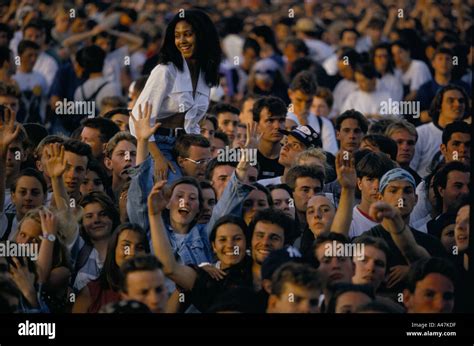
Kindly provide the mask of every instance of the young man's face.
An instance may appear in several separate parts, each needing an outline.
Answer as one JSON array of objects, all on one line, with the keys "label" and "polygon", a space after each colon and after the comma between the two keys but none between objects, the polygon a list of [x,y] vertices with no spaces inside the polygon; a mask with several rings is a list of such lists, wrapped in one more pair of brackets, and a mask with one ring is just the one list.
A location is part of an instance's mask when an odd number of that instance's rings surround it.
[{"label": "young man's face", "polygon": [[45,203],[46,197],[42,184],[35,178],[30,176],[22,176],[17,182],[15,191],[11,192],[12,201],[15,205],[18,216],[23,217],[28,211],[41,206]]},{"label": "young man's face", "polygon": [[338,297],[335,308],[335,313],[354,313],[357,308],[370,302],[371,298],[364,293],[360,292],[349,291],[342,294]]},{"label": "young man's face", "polygon": [[105,191],[104,184],[101,179],[96,172],[92,170],[88,170],[84,180],[81,185],[80,189],[81,195],[85,195],[94,191],[99,191],[103,192]]},{"label": "young man's face", "polygon": [[203,204],[200,217],[199,218],[198,223],[203,224],[204,224],[208,223],[211,217],[213,209],[217,201],[216,200],[216,196],[214,190],[215,189],[209,188],[205,189],[202,189],[203,199]]},{"label": "young man's face", "polygon": [[358,37],[357,37],[356,33],[355,33],[351,31],[345,31],[340,41],[340,45],[342,48],[342,46],[346,47],[355,48],[356,46]]},{"label": "young man's face", "polygon": [[340,146],[341,150],[351,152],[351,153],[359,148],[362,138],[364,134],[361,129],[357,120],[353,118],[348,118],[341,122],[340,130],[336,131],[336,137],[340,142]]},{"label": "young man's face", "polygon": [[158,269],[151,271],[137,271],[129,273],[126,278],[127,289],[127,293],[121,293],[126,300],[135,300],[147,305],[150,310],[154,313],[163,313],[165,310],[167,299],[167,290],[165,284],[165,277],[162,271]]},{"label": "young man's face", "polygon": [[430,273],[421,280],[416,283],[415,291],[410,293],[408,289],[404,289],[404,303],[408,313],[448,313],[452,312],[454,305],[454,286],[452,281],[445,276],[439,273]]},{"label": "young man's face", "polygon": [[334,207],[327,197],[321,195],[317,195],[310,198],[307,204],[306,219],[308,226],[315,236],[317,236],[322,233],[330,230],[336,211]]},{"label": "young man's face", "polygon": [[468,165],[470,164],[470,145],[471,137],[469,133],[456,132],[452,134],[446,145],[441,144],[440,148],[442,153],[445,158],[446,162],[456,161],[457,160],[462,162]]},{"label": "young man's face", "polygon": [[375,91],[376,83],[376,78],[371,78],[373,79],[368,78],[361,73],[357,72],[355,72],[355,78],[356,82],[359,87],[360,90],[366,92],[371,92]]},{"label": "young man's face", "polygon": [[457,214],[456,220],[455,231],[455,242],[457,247],[460,252],[464,252],[468,249],[469,243],[469,237],[470,231],[469,227],[470,223],[470,206],[466,205],[459,210]]},{"label": "young man's face", "polygon": [[39,53],[39,51],[35,49],[31,48],[27,48],[20,56],[21,60],[21,65],[23,68],[25,72],[31,72],[37,60]]},{"label": "young man's face", "polygon": [[289,97],[293,106],[293,113],[300,115],[306,114],[308,113],[311,106],[312,102],[313,95],[311,95],[307,94],[300,90],[293,90],[289,89],[288,92]]},{"label": "young man's face", "polygon": [[449,90],[444,93],[443,96],[440,114],[440,119],[444,119],[448,124],[457,120],[461,119],[464,113],[465,109],[465,100],[462,93],[460,91],[453,89],[454,90]]},{"label": "young man's face", "polygon": [[284,245],[285,238],[284,233],[284,229],[280,226],[270,222],[271,221],[259,221],[255,226],[251,241],[252,255],[253,261],[260,265],[261,265],[270,252],[274,250],[282,249]]},{"label": "young man's face", "polygon": [[200,132],[202,136],[203,136],[211,142],[212,141],[214,137],[215,129],[213,124],[210,120],[206,119],[202,124],[200,128]]},{"label": "young man's face", "polygon": [[360,189],[361,193],[362,200],[366,201],[369,205],[379,200],[378,185],[379,187],[379,179],[366,176],[357,179],[358,188]]},{"label": "young man's face", "polygon": [[272,198],[274,202],[274,208],[282,211],[291,218],[295,220],[295,211],[294,202],[292,199],[290,194],[286,190],[281,188],[277,188],[272,190],[271,193]]},{"label": "young man's face", "polygon": [[411,135],[407,130],[401,130],[393,133],[390,138],[394,140],[397,144],[398,151],[397,152],[397,162],[401,165],[408,165],[411,161],[415,153],[416,136]]},{"label": "young man's face", "polygon": [[470,173],[466,172],[456,171],[455,170],[448,173],[447,177],[446,188],[444,189],[441,187],[438,188],[440,194],[443,199],[443,210],[446,211],[448,207],[454,204],[458,200],[462,197],[469,194],[469,185]]},{"label": "young man's face", "polygon": [[319,313],[319,297],[322,293],[321,290],[315,290],[289,282],[284,283],[283,290],[279,296],[273,294],[269,297],[268,306],[268,313]]},{"label": "young man's face", "polygon": [[408,217],[412,211],[417,201],[417,197],[414,186],[407,181],[399,180],[394,180],[388,184],[384,190],[382,195],[382,199],[393,207],[399,208],[402,217]]},{"label": "young man's face", "polygon": [[364,257],[361,259],[357,257],[354,257],[355,271],[352,281],[355,284],[364,284],[371,285],[376,291],[384,280],[387,267],[387,260],[385,252],[373,246],[365,245],[364,248]]},{"label": "young man's face", "polygon": [[5,172],[7,179],[19,173],[21,166],[22,162],[26,161],[27,157],[23,144],[19,141],[15,139],[8,147],[7,155],[6,168]]},{"label": "young man's face", "polygon": [[320,263],[317,269],[321,275],[321,279],[323,283],[327,286],[332,284],[341,283],[350,283],[354,272],[354,265],[350,257],[346,257],[336,256],[330,257],[325,254],[326,250],[325,247],[330,245],[332,246],[331,242],[328,241],[318,246],[315,252],[315,256]]},{"label": "young man's face", "polygon": [[451,56],[447,54],[436,54],[433,59],[432,61],[432,65],[435,72],[444,75],[451,73],[452,69],[453,69],[452,56]]},{"label": "young man's face", "polygon": [[275,116],[269,113],[266,107],[260,112],[260,120],[258,124],[258,129],[262,136],[261,140],[271,142],[275,144],[281,141],[283,135],[278,130],[285,130],[285,115]]},{"label": "young man's face", "polygon": [[119,127],[120,131],[129,131],[129,116],[122,114],[118,113],[109,118]]},{"label": "young man's face", "polygon": [[18,98],[11,96],[5,95],[1,95],[0,98],[0,105],[2,105],[9,108],[12,111],[17,113],[19,109],[19,102]]},{"label": "young man's face", "polygon": [[385,49],[376,49],[374,55],[374,66],[376,70],[380,73],[384,73],[386,70],[388,65],[389,59],[389,52]]},{"label": "young man's face", "polygon": [[67,166],[63,176],[67,191],[70,194],[76,194],[79,192],[81,184],[82,184],[85,178],[87,171],[88,158],[85,156],[81,156],[71,152],[65,150],[65,159],[67,163]]},{"label": "young man's face", "polygon": [[246,127],[238,126],[237,128],[236,137],[233,143],[233,147],[236,148],[244,148],[245,145],[247,140],[247,132]]},{"label": "young man's face", "polygon": [[396,45],[392,47],[392,53],[395,65],[399,68],[409,63],[410,59],[410,53],[399,46]]},{"label": "young man's face", "polygon": [[219,138],[215,137],[213,137],[211,141],[211,157],[214,158],[218,157],[219,153],[223,151],[221,150],[225,150],[225,142]]},{"label": "young man's face", "polygon": [[208,146],[207,148],[194,145],[190,145],[188,152],[188,158],[178,157],[178,162],[182,169],[184,174],[195,178],[199,180],[204,180],[206,167],[208,162],[211,158],[211,150]]},{"label": "young man's face", "polygon": [[295,201],[295,205],[298,212],[306,212],[307,204],[310,198],[315,194],[321,192],[322,188],[321,181],[310,177],[300,177],[296,179],[295,188],[293,192],[293,196]]},{"label": "young man's face", "polygon": [[84,127],[81,133],[81,142],[88,144],[91,147],[94,158],[99,159],[102,157],[104,149],[106,144],[101,139],[101,134],[99,129],[92,128],[88,127]]},{"label": "young man's face", "polygon": [[298,154],[306,149],[306,146],[294,137],[289,135],[282,141],[282,146],[280,152],[279,163],[284,166],[288,168],[293,164],[296,158],[297,154]]},{"label": "young man's face", "polygon": [[446,250],[448,253],[452,253],[453,249],[456,244],[455,237],[455,224],[452,224],[447,226],[442,230],[440,240],[443,246]]},{"label": "young man's face", "polygon": [[117,246],[115,250],[115,254],[116,262],[117,266],[121,267],[125,260],[141,255],[144,255],[146,252],[142,237],[140,235],[138,232],[131,230],[125,230],[120,233],[117,242]]},{"label": "young man's face", "polygon": [[233,142],[236,136],[238,122],[239,120],[238,114],[236,114],[229,112],[224,112],[217,115],[218,123],[219,130],[225,133],[228,137],[231,143]]},{"label": "young man's face", "polygon": [[235,171],[235,167],[228,165],[221,165],[215,167],[211,178],[211,182],[215,190],[216,190],[217,198],[219,200],[222,195],[223,191],[224,193],[225,188],[231,177],[233,172]]},{"label": "young man's face", "polygon": [[129,177],[128,169],[135,167],[136,163],[136,145],[131,142],[126,140],[121,140],[116,146],[112,153],[110,159],[108,156],[103,160],[106,166],[112,173],[114,179],[125,180]]},{"label": "young man's face", "polygon": [[289,63],[292,63],[299,58],[303,56],[303,54],[297,51],[293,44],[287,44],[284,48],[283,53],[284,51],[284,55]]},{"label": "young man's face", "polygon": [[25,30],[23,39],[25,40],[32,41],[41,46],[43,43],[43,35],[41,31],[31,27]]}]

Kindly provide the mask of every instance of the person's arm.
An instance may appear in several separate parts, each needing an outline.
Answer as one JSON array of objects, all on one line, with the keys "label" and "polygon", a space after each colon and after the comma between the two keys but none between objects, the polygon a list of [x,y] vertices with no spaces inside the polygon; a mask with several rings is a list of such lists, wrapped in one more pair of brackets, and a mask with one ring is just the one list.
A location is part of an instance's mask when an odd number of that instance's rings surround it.
[{"label": "person's arm", "polygon": [[147,102],[144,106],[142,112],[142,106],[138,104],[138,118],[130,117],[134,124],[135,130],[135,134],[137,141],[137,146],[136,165],[138,165],[145,161],[148,155],[149,151],[148,145],[149,139],[159,127],[162,124],[157,123],[153,126],[150,125],[150,118],[152,111],[152,106]]},{"label": "person's arm", "polygon": [[243,150],[242,151],[241,159],[238,164],[236,168],[236,175],[239,180],[244,183],[248,183],[248,170],[250,167],[251,162],[250,161],[251,158],[250,153],[251,151],[256,152],[259,143],[262,135],[258,135],[258,130],[257,132],[258,124],[254,121],[246,124],[247,139]]},{"label": "person's arm", "polygon": [[53,143],[45,146],[45,153],[46,157],[45,170],[48,175],[51,179],[51,183],[53,192],[53,196],[56,208],[59,210],[69,210],[69,198],[64,181],[63,176],[66,169],[67,163],[65,159],[65,151],[64,146],[58,143]]},{"label": "person's arm", "polygon": [[337,180],[341,186],[341,194],[338,206],[330,231],[334,233],[339,233],[348,237],[353,215],[353,209],[355,198],[355,190],[357,183],[357,177],[355,167],[354,159],[350,153],[339,151],[336,157],[336,166]]},{"label": "person's arm", "polygon": [[130,33],[122,32],[115,30],[110,29],[106,31],[112,35],[116,36],[125,40],[129,50],[130,54],[138,50],[142,47],[143,43],[143,39],[140,36],[136,35]]},{"label": "person's arm", "polygon": [[41,222],[41,228],[43,235],[46,239],[42,239],[40,247],[37,261],[38,281],[40,283],[44,283],[48,282],[52,267],[52,261],[54,246],[54,242],[49,241],[47,238],[47,235],[57,235],[57,229],[58,225],[56,216],[52,212],[44,210],[46,211],[40,211],[39,214]]},{"label": "person's arm", "polygon": [[72,313],[87,313],[88,310],[92,303],[92,300],[89,289],[86,285],[79,293],[72,308]]},{"label": "person's arm", "polygon": [[370,207],[369,214],[373,219],[382,224],[385,230],[389,232],[394,242],[408,262],[411,263],[423,258],[428,258],[432,256],[422,247],[418,245],[408,225],[404,221],[398,209],[385,202],[380,201],[372,204]]},{"label": "person's arm", "polygon": [[92,30],[72,35],[64,40],[62,43],[63,47],[69,48],[94,36],[97,35],[102,32],[107,28],[100,24],[95,26]]},{"label": "person's arm", "polygon": [[197,273],[192,268],[178,263],[175,258],[168,238],[166,234],[165,226],[162,217],[162,211],[166,208],[167,200],[163,191],[167,181],[159,179],[162,177],[158,177],[158,181],[153,188],[148,198],[148,209],[152,244],[155,254],[163,265],[163,272],[178,285],[187,291],[191,291],[197,278]]},{"label": "person's arm", "polygon": [[357,25],[356,28],[358,32],[362,35],[364,35],[365,32],[370,21],[373,17],[375,12],[374,11],[373,7],[367,7],[366,10],[366,12],[364,16]]},{"label": "person's arm", "polygon": [[[12,259],[15,265],[10,265],[10,270],[11,276],[14,282],[19,289],[31,308],[39,308],[40,306],[38,301],[37,292],[34,286],[35,278],[34,273],[30,272],[25,262],[23,266],[20,262],[15,256]],[[23,259],[26,261],[26,258]]]},{"label": "person's arm", "polygon": [[389,10],[388,16],[387,20],[383,29],[383,36],[388,37],[392,30],[397,20],[398,13],[398,9],[396,7],[392,6]]}]

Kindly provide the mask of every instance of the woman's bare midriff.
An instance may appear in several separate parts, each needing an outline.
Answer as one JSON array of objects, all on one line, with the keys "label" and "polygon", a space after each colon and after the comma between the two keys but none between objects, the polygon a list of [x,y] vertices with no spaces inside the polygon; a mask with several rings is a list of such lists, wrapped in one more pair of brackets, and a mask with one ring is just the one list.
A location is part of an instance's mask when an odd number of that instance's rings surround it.
[{"label": "woman's bare midriff", "polygon": [[169,117],[162,119],[157,120],[161,123],[161,127],[164,128],[182,128],[184,127],[184,123],[185,113],[177,113]]}]

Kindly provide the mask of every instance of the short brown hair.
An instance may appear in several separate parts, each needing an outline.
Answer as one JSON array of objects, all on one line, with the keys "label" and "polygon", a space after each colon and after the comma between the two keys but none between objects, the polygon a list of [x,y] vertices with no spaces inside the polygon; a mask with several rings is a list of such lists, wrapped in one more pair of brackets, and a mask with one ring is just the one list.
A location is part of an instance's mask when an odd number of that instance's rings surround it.
[{"label": "short brown hair", "polygon": [[283,292],[286,283],[290,283],[295,285],[304,287],[311,290],[321,290],[321,281],[318,272],[308,264],[290,262],[282,265],[272,276],[272,281],[271,292],[273,295],[280,296]]},{"label": "short brown hair", "polygon": [[404,130],[408,132],[410,135],[415,137],[415,142],[416,142],[418,138],[418,134],[414,125],[403,119],[399,119],[401,120],[396,120],[396,121],[389,125],[385,131],[386,136],[391,138],[391,137],[395,132]]},{"label": "short brown hair", "polygon": [[116,133],[108,142],[104,151],[105,157],[111,158],[113,153],[113,152],[118,144],[122,141],[128,141],[132,143],[136,146],[137,145],[137,141],[135,137],[128,132],[124,131],[123,131]]},{"label": "short brown hair", "polygon": [[322,98],[327,104],[329,108],[332,108],[334,101],[333,95],[329,88],[322,87],[318,87],[314,96],[315,97]]}]

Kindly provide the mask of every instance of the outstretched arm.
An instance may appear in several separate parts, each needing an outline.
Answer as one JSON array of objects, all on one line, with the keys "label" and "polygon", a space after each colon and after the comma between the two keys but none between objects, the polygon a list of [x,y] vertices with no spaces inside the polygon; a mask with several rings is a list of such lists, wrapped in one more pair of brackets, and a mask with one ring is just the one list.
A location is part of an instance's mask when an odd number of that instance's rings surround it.
[{"label": "outstretched arm", "polygon": [[390,233],[393,240],[404,256],[409,263],[412,263],[420,259],[431,257],[429,253],[422,247],[418,245],[412,233],[409,228],[408,224],[405,223],[398,209],[385,202],[380,201],[372,204],[370,207],[369,213],[372,218],[378,222],[380,222],[385,229]]},{"label": "outstretched arm", "polygon": [[69,198],[64,181],[63,176],[66,169],[67,163],[65,159],[65,153],[64,146],[58,143],[53,143],[45,146],[45,153],[46,157],[45,170],[48,175],[51,179],[51,183],[53,192],[53,196],[56,208],[59,210],[69,210]]},{"label": "outstretched arm", "polygon": [[166,208],[167,202],[163,189],[166,184],[167,180],[159,180],[153,188],[148,198],[148,210],[150,222],[150,228],[152,244],[155,254],[162,264],[164,273],[178,285],[187,290],[191,290],[193,287],[197,277],[197,273],[190,267],[179,264],[175,258],[168,238],[166,234],[165,226],[162,217],[162,211]]},{"label": "outstretched arm", "polygon": [[138,50],[142,47],[143,43],[143,39],[140,36],[136,35],[130,33],[122,32],[115,30],[110,29],[106,31],[112,35],[116,36],[125,40],[128,47],[129,52],[132,53]]},{"label": "outstretched arm", "polygon": [[152,111],[152,107],[150,103],[146,102],[145,103],[142,110],[142,105],[138,105],[138,119],[132,116],[131,119],[133,121],[135,129],[135,134],[137,141],[137,151],[136,164],[137,166],[143,162],[144,162],[147,157],[149,152],[148,143],[149,139],[159,127],[162,123],[157,123],[153,126],[150,125],[150,119]]},{"label": "outstretched arm", "polygon": [[357,177],[355,167],[354,159],[350,153],[339,151],[336,156],[336,167],[337,179],[341,187],[341,194],[338,207],[331,227],[331,232],[340,233],[348,237],[352,218],[353,207],[355,198],[355,189],[357,182]]}]

